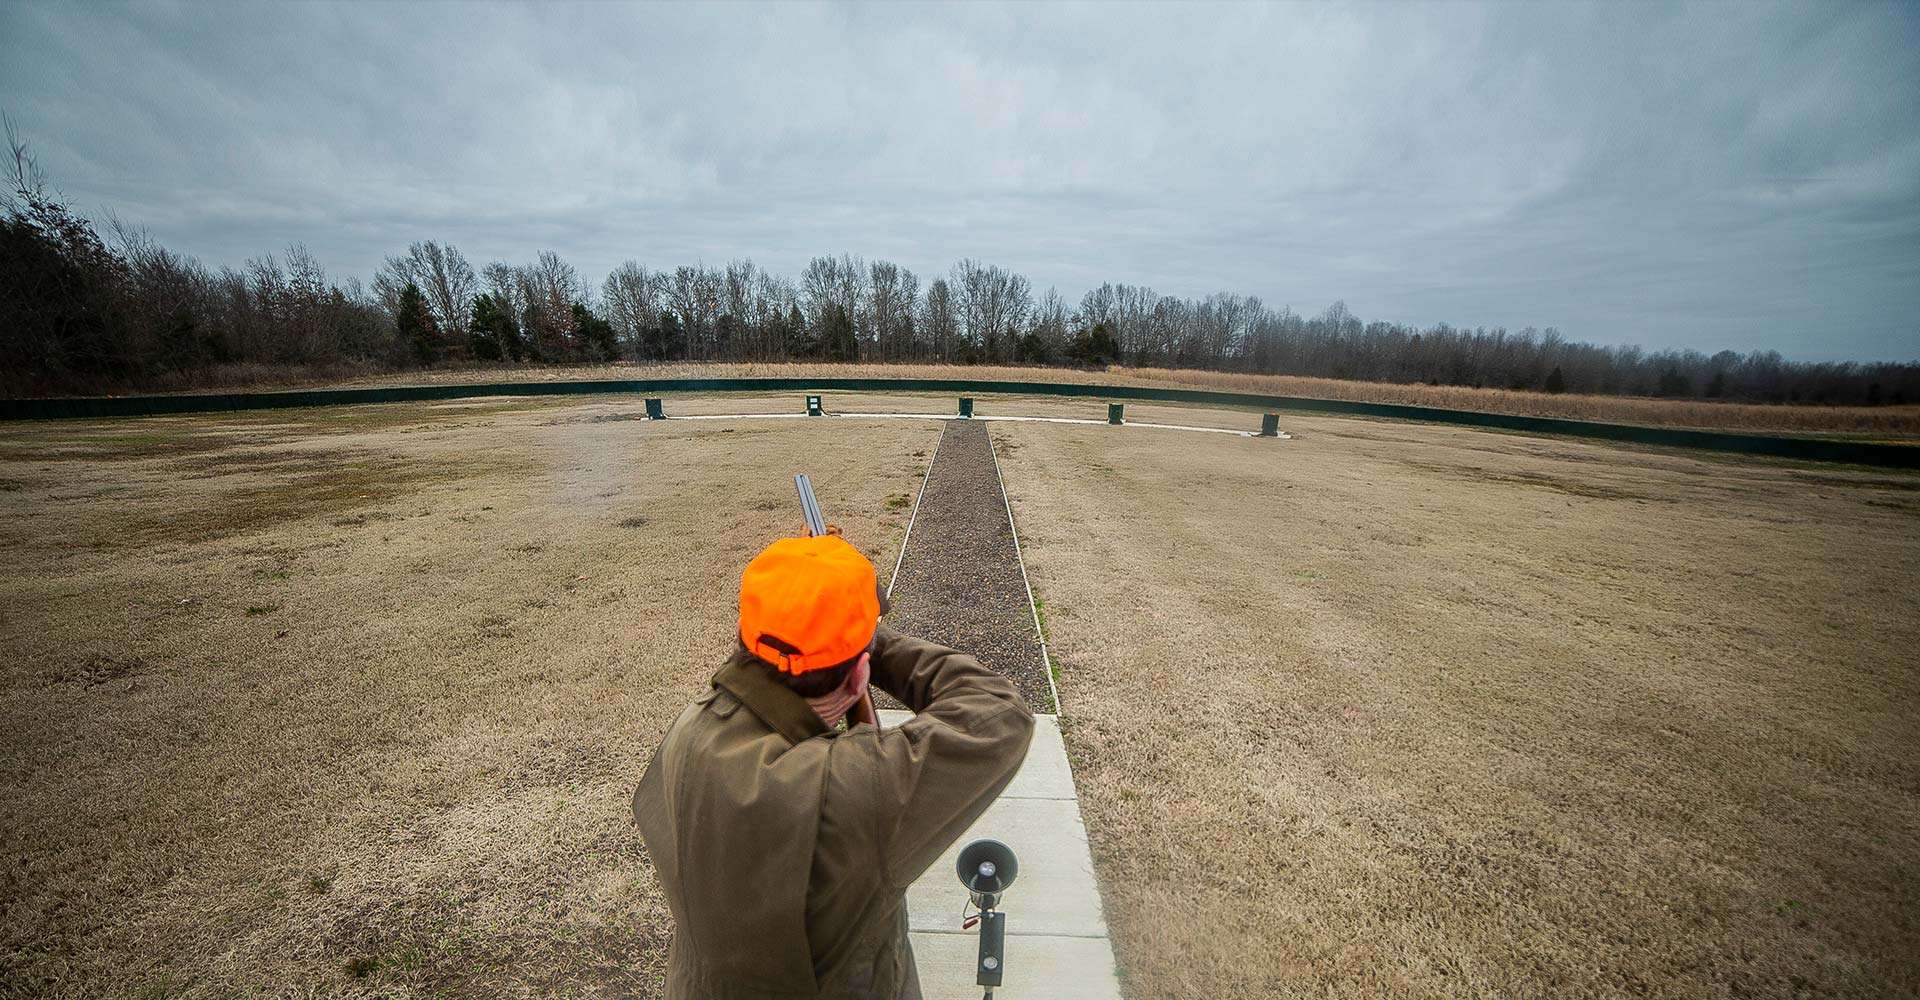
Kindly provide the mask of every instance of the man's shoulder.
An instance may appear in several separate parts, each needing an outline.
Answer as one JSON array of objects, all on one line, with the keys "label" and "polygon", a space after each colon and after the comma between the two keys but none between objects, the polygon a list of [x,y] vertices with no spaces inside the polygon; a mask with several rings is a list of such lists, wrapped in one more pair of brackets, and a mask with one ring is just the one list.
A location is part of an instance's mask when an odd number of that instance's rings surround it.
[{"label": "man's shoulder", "polygon": [[725,689],[716,687],[689,704],[670,726],[661,743],[661,751],[687,757],[685,764],[705,770],[758,769],[777,766],[781,770],[825,765],[831,752],[834,733],[794,743],[759,718],[740,698]]}]

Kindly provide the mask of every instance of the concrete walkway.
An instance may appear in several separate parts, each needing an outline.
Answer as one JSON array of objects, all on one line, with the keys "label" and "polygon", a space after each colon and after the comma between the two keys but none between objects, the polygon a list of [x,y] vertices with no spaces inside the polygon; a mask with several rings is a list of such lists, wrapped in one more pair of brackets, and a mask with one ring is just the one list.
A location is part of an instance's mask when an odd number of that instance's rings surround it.
[{"label": "concrete walkway", "polygon": [[[994,992],[995,1000],[1119,1000],[1121,995],[1088,847],[1057,716],[1041,714],[1027,758],[1003,795],[908,891],[912,943],[926,1000],[980,1000],[984,988],[974,985],[978,932],[961,930],[961,912],[968,899],[955,874],[955,859],[963,845],[987,836],[1007,844],[1019,860],[1019,874],[1002,901],[1007,920],[1005,984]],[[900,725],[911,713],[897,710],[881,712],[883,726]]]}]

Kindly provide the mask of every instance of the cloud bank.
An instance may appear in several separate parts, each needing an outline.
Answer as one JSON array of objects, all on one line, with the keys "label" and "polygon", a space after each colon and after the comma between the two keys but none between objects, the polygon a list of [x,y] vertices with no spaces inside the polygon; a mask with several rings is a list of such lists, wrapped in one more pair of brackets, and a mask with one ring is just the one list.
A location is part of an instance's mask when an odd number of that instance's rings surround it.
[{"label": "cloud bank", "polygon": [[1912,5],[1075,7],[57,6],[0,6],[0,99],[62,189],[92,215],[116,214],[212,264],[231,264],[302,241],[335,273],[364,276],[413,239],[451,240],[478,261],[558,250],[594,279],[629,257],[652,266],[743,258],[794,275],[814,253],[856,252],[936,273],[963,255],[993,261],[1074,298],[1100,281],[1129,281],[1181,296],[1233,290],[1312,314],[1341,298],[1360,316],[1423,324],[1556,326],[1575,339],[1711,350],[1771,348],[1800,359],[1920,357],[1920,21]]}]

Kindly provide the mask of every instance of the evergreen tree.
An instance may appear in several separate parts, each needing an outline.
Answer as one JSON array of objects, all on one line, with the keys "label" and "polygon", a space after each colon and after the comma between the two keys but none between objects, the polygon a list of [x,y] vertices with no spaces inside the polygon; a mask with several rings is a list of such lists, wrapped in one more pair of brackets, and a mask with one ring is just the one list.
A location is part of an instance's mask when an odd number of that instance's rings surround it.
[{"label": "evergreen tree", "polygon": [[1117,346],[1107,323],[1101,322],[1079,332],[1066,352],[1069,358],[1084,365],[1096,366],[1110,364],[1118,354]]},{"label": "evergreen tree", "polygon": [[574,329],[574,342],[583,346],[589,359],[609,362],[618,356],[617,336],[610,322],[593,314],[583,303],[575,302],[571,307]]},{"label": "evergreen tree", "polygon": [[421,291],[415,283],[409,282],[401,292],[396,317],[397,338],[400,346],[415,364],[431,365],[439,357],[439,338],[436,326]]},{"label": "evergreen tree", "polygon": [[15,140],[8,126],[14,157],[0,202],[5,211],[0,221],[0,371],[54,381],[84,375],[116,376],[135,370],[128,353],[127,325],[116,298],[127,276],[125,263],[103,243],[89,222],[67,206],[58,194],[47,189],[23,143]]},{"label": "evergreen tree", "polygon": [[783,344],[785,356],[789,358],[798,358],[811,356],[813,346],[810,341],[806,321],[798,305],[790,306],[783,333],[784,340]]},{"label": "evergreen tree", "polygon": [[1692,379],[1676,368],[1668,368],[1659,375],[1656,395],[1664,397],[1690,396],[1692,389]]},{"label": "evergreen tree", "polygon": [[518,341],[518,329],[510,313],[490,294],[483,293],[475,299],[470,324],[471,351],[476,358],[483,360],[519,359],[522,353]]},{"label": "evergreen tree", "polygon": [[680,324],[676,315],[670,311],[661,311],[658,324],[648,328],[643,335],[643,351],[648,360],[663,360],[678,353],[683,339]]},{"label": "evergreen tree", "polygon": [[1555,394],[1563,393],[1566,389],[1565,377],[1562,368],[1556,365],[1550,372],[1544,383],[1545,392]]},{"label": "evergreen tree", "polygon": [[853,362],[858,360],[859,346],[852,320],[844,308],[835,303],[827,312],[822,333],[821,346],[824,357],[828,360],[844,362]]}]

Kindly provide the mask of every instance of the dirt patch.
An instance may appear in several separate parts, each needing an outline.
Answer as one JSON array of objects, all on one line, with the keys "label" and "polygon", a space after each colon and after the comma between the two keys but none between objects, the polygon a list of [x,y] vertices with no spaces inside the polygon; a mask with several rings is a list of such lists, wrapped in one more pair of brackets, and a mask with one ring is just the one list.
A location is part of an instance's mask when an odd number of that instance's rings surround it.
[{"label": "dirt patch", "polygon": [[1414,459],[1403,459],[1404,464],[1415,469],[1472,482],[1520,485],[1547,489],[1566,495],[1592,499],[1650,501],[1663,499],[1655,495],[1626,489],[1574,473],[1556,473],[1493,468],[1475,465],[1453,464]]},{"label": "dirt patch", "polygon": [[269,531],[288,521],[325,517],[336,526],[364,525],[372,514],[339,515],[392,502],[415,491],[426,483],[455,481],[476,471],[465,463],[429,463],[386,459],[357,461],[324,471],[269,477],[237,489],[220,492],[193,508],[134,516],[112,524],[93,534],[88,544],[94,548],[200,543],[232,536]]},{"label": "dirt patch", "polygon": [[49,684],[75,684],[87,687],[95,687],[148,671],[148,667],[144,660],[137,658],[123,658],[96,654],[80,659],[68,661],[44,672],[43,676]]},{"label": "dirt patch", "polygon": [[1902,492],[1920,492],[1920,476],[1900,478],[1870,475],[1838,475],[1796,470],[1792,477],[1804,482],[1826,486],[1878,489]]},{"label": "dirt patch", "polygon": [[888,620],[895,629],[968,652],[984,665],[1013,679],[1029,705],[1042,712],[1053,710],[1042,652],[985,423],[968,420],[947,421],[943,438],[920,498],[907,548],[892,584],[893,607]]},{"label": "dirt patch", "polygon": [[108,424],[90,424],[80,433],[64,433],[61,424],[33,425],[0,445],[0,460],[28,462],[63,462],[76,461],[125,462],[159,458],[176,458],[218,451],[236,443],[238,437],[224,433],[155,427],[103,430]]}]

